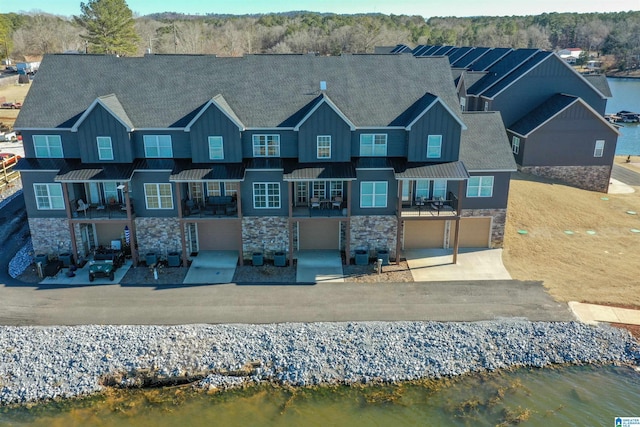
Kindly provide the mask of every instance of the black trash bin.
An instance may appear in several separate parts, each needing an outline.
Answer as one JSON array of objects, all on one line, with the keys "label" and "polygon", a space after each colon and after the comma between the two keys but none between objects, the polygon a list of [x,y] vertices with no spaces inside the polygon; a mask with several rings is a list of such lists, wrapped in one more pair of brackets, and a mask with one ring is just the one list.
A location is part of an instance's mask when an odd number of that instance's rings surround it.
[{"label": "black trash bin", "polygon": [[389,251],[386,249],[377,249],[377,259],[381,259],[382,261],[382,265],[384,266],[389,265]]},{"label": "black trash bin", "polygon": [[264,263],[264,254],[261,252],[254,252],[252,256],[252,262],[253,266],[262,266]]},{"label": "black trash bin", "polygon": [[364,265],[368,265],[369,261],[367,250],[363,249],[356,249],[355,252],[355,264],[360,266]]},{"label": "black trash bin", "polygon": [[285,267],[286,265],[286,252],[282,251],[278,251],[274,253],[274,265],[280,267]]}]

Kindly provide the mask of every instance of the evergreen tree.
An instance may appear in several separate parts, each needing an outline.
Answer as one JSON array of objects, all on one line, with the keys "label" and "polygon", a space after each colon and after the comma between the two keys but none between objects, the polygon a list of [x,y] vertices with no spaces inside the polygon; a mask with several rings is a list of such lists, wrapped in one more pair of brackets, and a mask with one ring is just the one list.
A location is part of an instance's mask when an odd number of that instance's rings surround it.
[{"label": "evergreen tree", "polygon": [[123,55],[129,55],[137,53],[137,44],[140,39],[134,28],[133,13],[124,0],[90,0],[86,3],[80,3],[82,15],[74,17],[75,22],[84,28],[88,34],[80,36],[89,43],[89,52]]}]

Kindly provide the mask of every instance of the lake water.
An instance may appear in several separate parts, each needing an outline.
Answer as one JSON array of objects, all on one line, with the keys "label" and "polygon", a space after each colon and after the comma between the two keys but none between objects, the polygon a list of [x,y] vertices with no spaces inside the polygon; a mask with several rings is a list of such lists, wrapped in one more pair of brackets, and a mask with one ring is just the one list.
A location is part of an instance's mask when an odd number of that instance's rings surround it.
[{"label": "lake water", "polygon": [[[608,100],[606,111],[607,114],[617,113],[619,111],[624,110],[636,112],[640,112],[640,79],[615,79],[609,78],[608,81],[613,97]],[[620,128],[621,135],[618,139],[616,151],[616,155],[640,155],[640,124],[620,124],[624,127]]]},{"label": "lake water", "polygon": [[431,381],[427,383],[380,387],[341,387],[290,390],[268,386],[259,386],[243,390],[212,394],[190,392],[187,388],[111,393],[107,395],[72,402],[41,405],[32,408],[0,409],[0,426],[87,426],[159,426],[330,426],[491,426],[502,425],[547,426],[614,426],[614,417],[640,416],[640,374],[629,367],[612,367],[574,366],[552,369],[522,369],[515,371],[473,375],[451,380]]}]

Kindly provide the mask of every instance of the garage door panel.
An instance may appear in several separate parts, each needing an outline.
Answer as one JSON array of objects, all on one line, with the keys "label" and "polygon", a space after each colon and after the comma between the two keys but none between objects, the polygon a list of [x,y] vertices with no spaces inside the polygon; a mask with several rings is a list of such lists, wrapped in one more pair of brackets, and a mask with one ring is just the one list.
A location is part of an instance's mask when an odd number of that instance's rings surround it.
[{"label": "garage door panel", "polygon": [[322,249],[327,250],[338,250],[340,246],[339,235],[340,226],[339,222],[332,221],[321,222],[323,221],[299,221],[299,250],[318,250]]},{"label": "garage door panel", "polygon": [[445,227],[446,225],[445,221],[404,221],[404,240],[403,249],[442,248],[444,244]]},{"label": "garage door panel", "polygon": [[240,245],[241,227],[239,221],[212,221],[210,222],[202,222],[198,223],[198,236],[199,250],[240,250]]},{"label": "garage door panel", "polygon": [[[489,246],[491,226],[491,218],[462,218],[460,222],[459,247],[466,248],[485,248]],[[451,237],[451,241],[453,245],[453,227],[452,226]]]}]

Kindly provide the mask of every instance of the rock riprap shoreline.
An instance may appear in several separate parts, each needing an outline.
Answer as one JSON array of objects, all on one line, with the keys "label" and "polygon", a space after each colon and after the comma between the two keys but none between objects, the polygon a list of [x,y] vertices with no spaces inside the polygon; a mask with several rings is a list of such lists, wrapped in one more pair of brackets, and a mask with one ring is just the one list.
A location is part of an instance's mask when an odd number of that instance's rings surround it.
[{"label": "rock riprap shoreline", "polygon": [[524,366],[544,367],[552,364],[575,363],[636,363],[640,358],[638,345],[627,331],[603,325],[595,327],[573,322],[553,323],[506,319],[494,321],[466,323],[410,322],[298,323],[259,325],[112,326],[40,327],[0,327],[0,404],[26,403],[45,399],[77,397],[100,391],[106,378],[121,385],[134,385],[142,373],[158,378],[201,377],[197,384],[204,388],[225,387],[246,382],[273,381],[296,386],[329,383],[364,383],[376,381],[397,381],[460,375],[470,372]]}]

